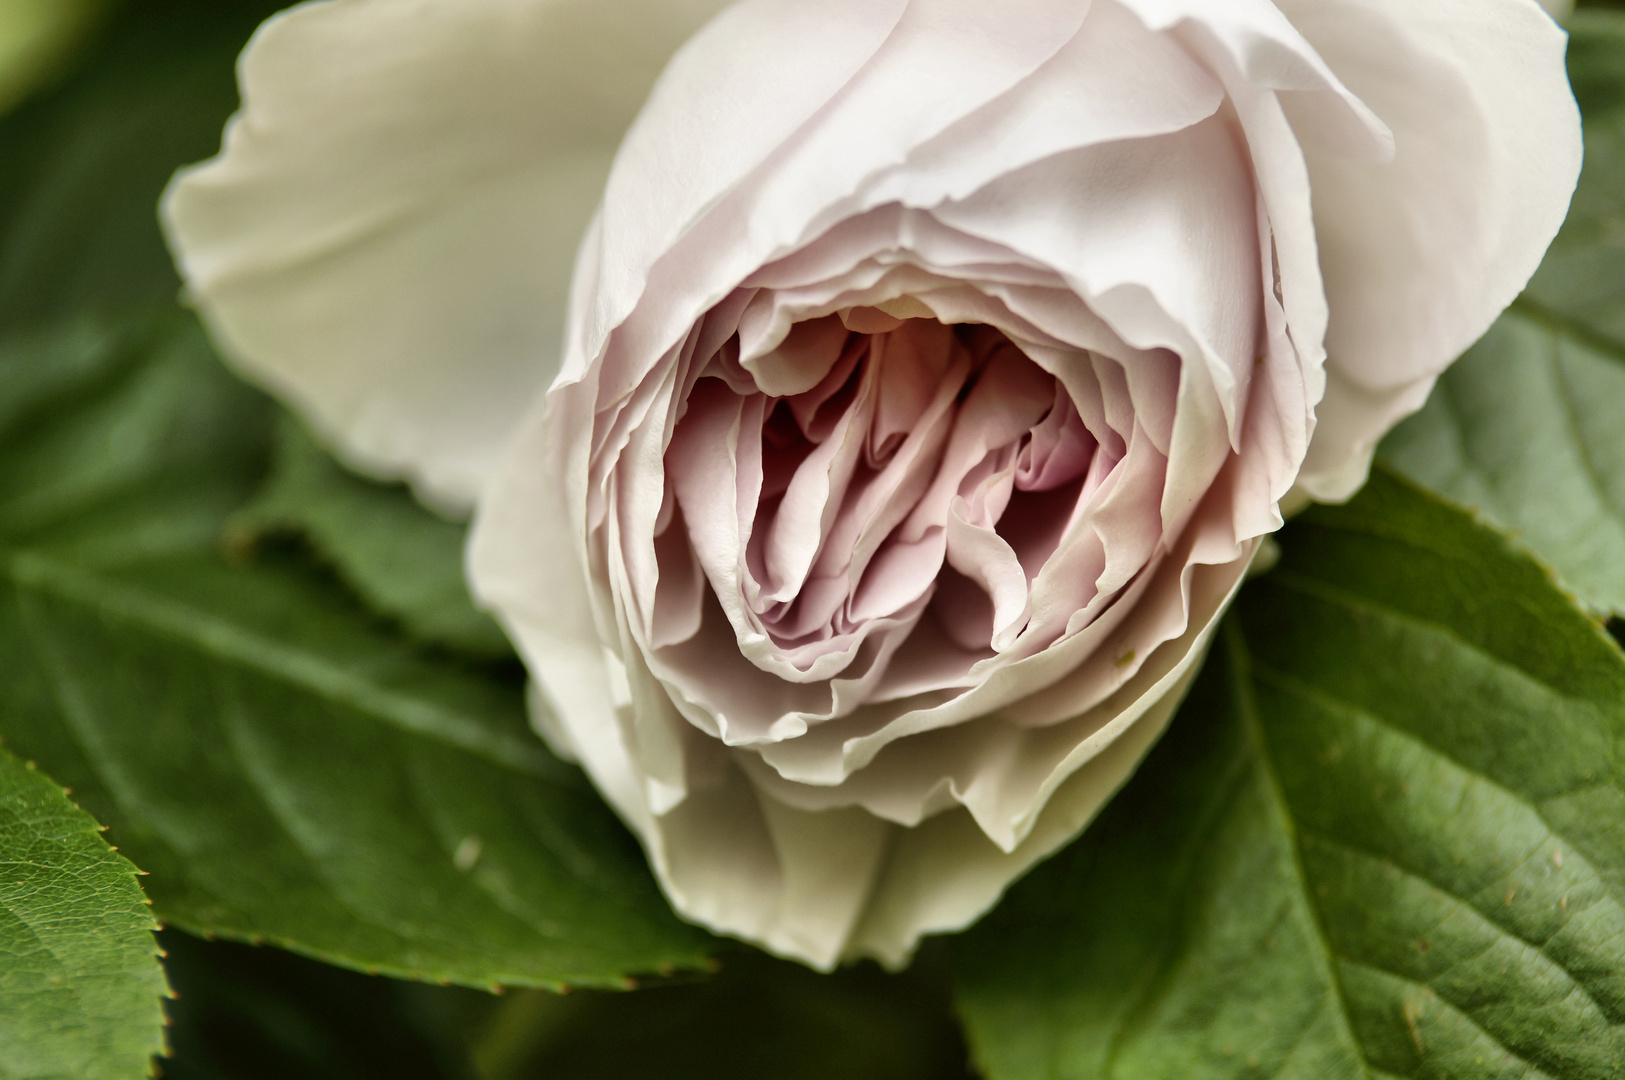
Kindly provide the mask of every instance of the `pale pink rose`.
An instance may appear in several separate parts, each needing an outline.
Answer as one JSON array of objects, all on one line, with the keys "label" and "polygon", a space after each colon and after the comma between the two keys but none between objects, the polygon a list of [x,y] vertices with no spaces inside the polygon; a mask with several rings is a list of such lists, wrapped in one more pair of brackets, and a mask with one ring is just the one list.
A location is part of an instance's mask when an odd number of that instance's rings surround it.
[{"label": "pale pink rose", "polygon": [[[722,12],[675,54],[621,146],[575,266],[561,369],[547,394],[555,310],[545,277],[580,218],[553,197],[562,174],[597,183],[559,132],[578,124],[601,149],[620,129],[584,98],[617,94],[637,42],[675,42],[705,15],[705,4],[572,5],[544,0],[334,0],[269,23],[244,58],[245,107],[219,158],[179,179],[165,212],[189,284],[220,342],[245,370],[296,401],[353,463],[413,480],[429,499],[478,507],[470,563],[476,593],[507,625],[541,688],[540,728],[587,771],[643,842],[668,897],[690,919],[822,967],[859,954],[902,963],[923,934],[966,926],[1028,866],[1076,834],[1131,771],[1167,722],[1284,498],[1345,498],[1363,482],[1375,443],[1522,287],[1563,217],[1581,158],[1578,119],[1563,73],[1563,34],[1532,0],[746,0]],[[570,19],[591,17],[621,40],[573,34]],[[648,45],[632,68],[652,73],[666,46]]]}]

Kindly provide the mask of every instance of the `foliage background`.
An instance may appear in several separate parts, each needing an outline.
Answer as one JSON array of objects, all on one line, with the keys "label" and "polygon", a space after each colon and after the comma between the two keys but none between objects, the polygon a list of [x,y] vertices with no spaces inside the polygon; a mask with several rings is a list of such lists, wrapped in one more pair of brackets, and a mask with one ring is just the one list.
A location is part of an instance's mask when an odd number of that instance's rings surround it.
[{"label": "foliage background", "polygon": [[[139,1077],[156,1051],[164,1077],[969,1077],[1609,1077],[1625,1067],[1625,659],[1618,646],[1625,577],[1625,15],[1597,8],[1576,13],[1570,67],[1587,123],[1588,162],[1569,222],[1528,292],[1386,444],[1372,485],[1348,507],[1312,509],[1282,531],[1280,564],[1249,585],[1173,729],[1101,819],[967,935],[930,942],[906,974],[860,965],[826,978],[682,925],[663,904],[632,841],[576,771],[551,757],[525,724],[522,669],[460,583],[461,527],[338,467],[286,413],[226,372],[185,306],[155,223],[155,200],[175,167],[211,155],[235,100],[232,59],[273,4],[241,0],[59,3],[48,27],[26,3],[0,15],[0,54],[17,57],[0,87],[0,159],[0,779],[0,1078]],[[141,891],[164,928],[159,972]]]}]

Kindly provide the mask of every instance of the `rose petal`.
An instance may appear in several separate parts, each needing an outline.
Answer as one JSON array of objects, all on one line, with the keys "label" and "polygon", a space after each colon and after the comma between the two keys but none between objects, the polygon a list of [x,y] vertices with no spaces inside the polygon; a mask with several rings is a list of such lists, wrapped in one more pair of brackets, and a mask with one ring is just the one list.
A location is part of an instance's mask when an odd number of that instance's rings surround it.
[{"label": "rose petal", "polygon": [[1365,393],[1328,393],[1321,410],[1322,421],[1298,484],[1317,498],[1344,499],[1362,483],[1377,440],[1399,417],[1420,406],[1434,377],[1481,335],[1528,281],[1567,210],[1582,155],[1577,113],[1561,61],[1566,35],[1530,0],[1444,0],[1420,5],[1398,0],[1290,0],[1282,9],[1394,132],[1397,150],[1392,165],[1370,165],[1309,148],[1318,235],[1333,317],[1326,336],[1330,369]]},{"label": "rose petal", "polygon": [[221,157],[180,174],[164,197],[163,218],[190,291],[224,351],[249,375],[296,404],[352,464],[382,476],[410,478],[422,494],[449,508],[470,508],[524,411],[556,369],[572,253],[600,192],[618,141],[667,57],[725,0],[629,0],[612,8],[586,0],[536,4],[526,0],[363,0],[303,5],[266,22],[241,58],[242,110],[228,129]]}]

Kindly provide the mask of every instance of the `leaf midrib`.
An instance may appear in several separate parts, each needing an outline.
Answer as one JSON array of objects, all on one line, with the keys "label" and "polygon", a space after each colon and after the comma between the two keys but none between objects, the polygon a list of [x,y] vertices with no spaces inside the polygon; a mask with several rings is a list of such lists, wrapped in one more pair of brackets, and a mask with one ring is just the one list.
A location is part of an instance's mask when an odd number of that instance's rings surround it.
[{"label": "leaf midrib", "polygon": [[[1186,906],[1195,902],[1190,889],[1186,888],[1193,877],[1200,852],[1208,839],[1224,820],[1225,813],[1243,788],[1253,763],[1247,753],[1236,753],[1224,777],[1182,847],[1173,880],[1180,882],[1187,899]],[[1101,1070],[1103,1077],[1110,1078],[1116,1075],[1118,1059],[1130,1039],[1136,1034],[1145,1013],[1157,996],[1157,991],[1167,978],[1182,941],[1182,934],[1169,934],[1162,948],[1146,968],[1131,994],[1131,1002],[1112,1032]],[[1050,1075],[1061,1076],[1056,1059],[1062,1051],[1058,1044],[1052,1047]]]},{"label": "leaf midrib", "polygon": [[288,647],[285,643],[246,629],[218,615],[122,583],[36,551],[0,552],[5,559],[6,576],[17,586],[121,617],[214,661],[247,670],[304,691],[320,699],[341,704],[399,730],[450,745],[507,768],[532,775],[551,776],[556,770],[546,753],[518,738],[486,727],[454,711],[406,694],[378,686],[317,654]]},{"label": "leaf midrib", "polygon": [[1335,1017],[1337,1028],[1347,1049],[1366,1077],[1375,1080],[1371,1065],[1353,1028],[1345,990],[1337,970],[1337,960],[1319,910],[1309,889],[1295,817],[1287,799],[1265,736],[1252,691],[1252,662],[1251,651],[1237,622],[1229,618],[1222,629],[1232,659],[1231,686],[1232,699],[1248,740],[1253,746],[1272,814],[1288,848],[1295,892],[1311,925],[1316,957]]}]

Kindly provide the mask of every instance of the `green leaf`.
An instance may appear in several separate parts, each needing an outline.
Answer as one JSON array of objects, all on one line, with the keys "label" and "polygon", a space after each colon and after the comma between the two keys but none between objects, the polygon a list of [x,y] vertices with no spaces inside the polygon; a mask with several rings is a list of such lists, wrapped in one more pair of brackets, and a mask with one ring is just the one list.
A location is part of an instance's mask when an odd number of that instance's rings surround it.
[{"label": "green leaf", "polygon": [[1444,374],[1423,410],[1400,425],[1382,444],[1382,457],[1400,471],[1507,530],[1555,568],[1561,580],[1595,611],[1625,613],[1625,363],[1550,321],[1515,310],[1502,317],[1485,337]]},{"label": "green leaf", "polygon": [[13,1080],[131,1080],[148,1075],[150,1057],[164,1051],[161,1000],[167,992],[152,932],[156,927],[137,883],[135,868],[108,847],[91,817],[68,800],[61,787],[0,749],[0,1077]]},{"label": "green leaf", "polygon": [[700,964],[711,939],[677,921],[657,891],[639,850],[577,770],[553,760],[529,728],[519,686],[413,648],[293,554],[271,550],[247,565],[230,565],[218,541],[233,508],[244,503],[267,465],[272,413],[262,397],[233,380],[211,355],[192,317],[168,316],[139,331],[100,333],[75,326],[48,342],[40,335],[0,352],[0,395],[13,420],[0,431],[0,733],[71,786],[151,876],[148,889],[163,920],[200,932],[274,942],[348,966],[469,985],[618,985],[626,973]]},{"label": "green leaf", "polygon": [[346,471],[318,447],[293,417],[284,415],[279,425],[276,457],[271,479],[255,501],[235,517],[232,524],[245,541],[286,531],[302,535],[331,562],[340,576],[376,611],[395,619],[413,636],[478,656],[497,659],[512,658],[513,650],[496,622],[473,606],[463,573],[464,526],[438,517],[418,503],[404,486],[372,484]]},{"label": "green leaf", "polygon": [[961,1010],[989,1079],[1215,1077],[1392,1078],[1615,1077],[1625,1066],[1625,657],[1602,629],[1572,606],[1537,564],[1490,529],[1380,471],[1350,506],[1309,510],[1282,535],[1282,563],[1247,588],[1182,714],[1133,780],[1079,842],[1019,884],[996,912],[956,944]]},{"label": "green leaf", "polygon": [[624,1080],[635,1077],[718,1080],[970,1080],[966,1049],[952,1013],[941,942],[927,947],[910,971],[892,976],[867,963],[824,976],[737,945],[726,948],[711,976],[651,980],[634,993],[589,989],[561,995],[535,989],[496,995],[353,974],[273,949],[204,941],[170,930],[161,935],[177,1000],[170,1003],[172,1056],[162,1064],[164,1080],[243,1080],[248,1077],[297,1077],[315,1080]]}]

